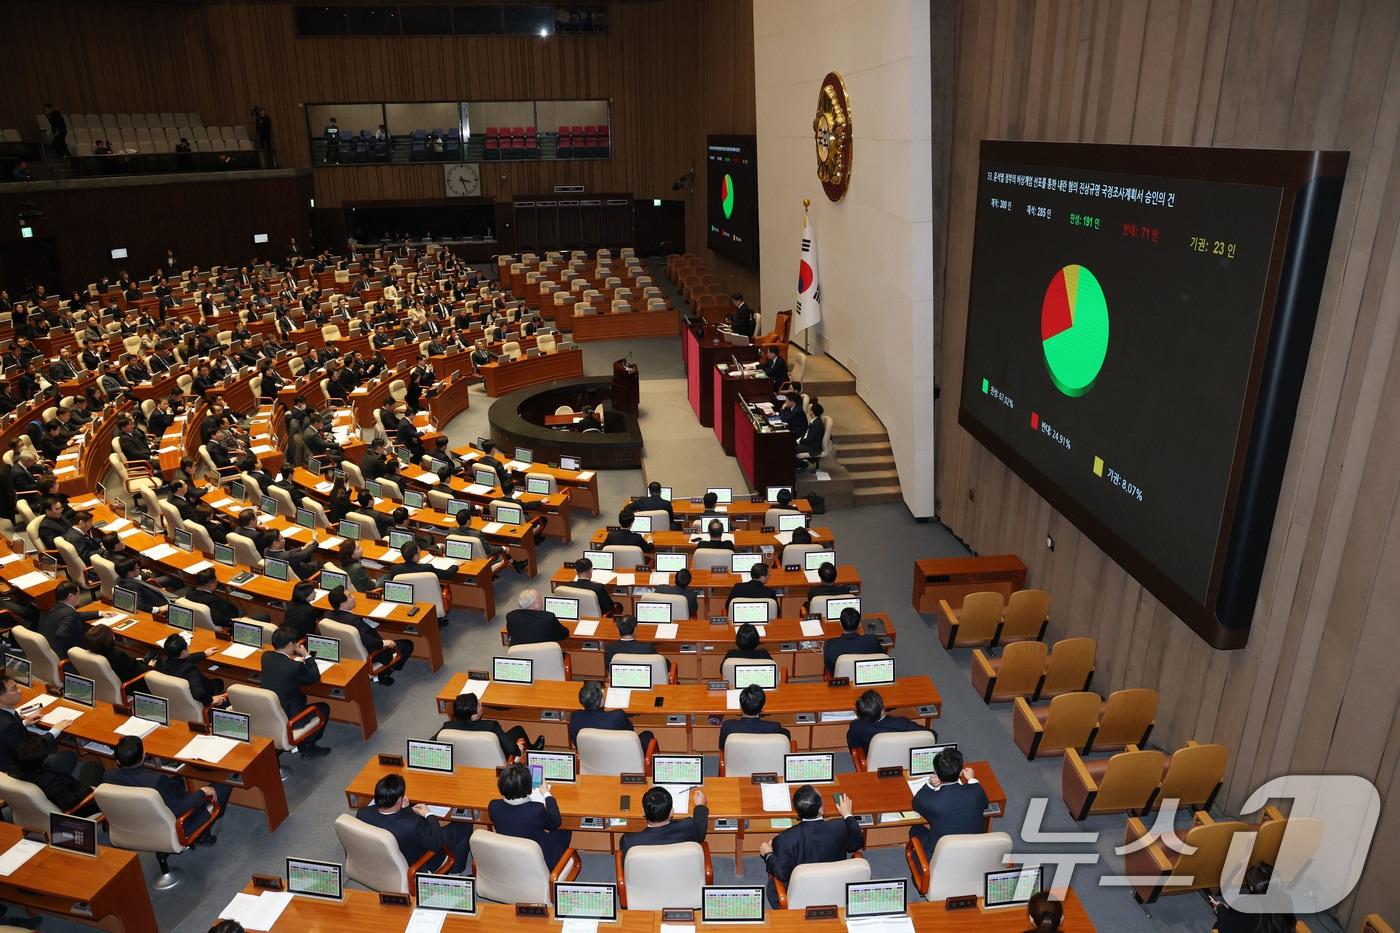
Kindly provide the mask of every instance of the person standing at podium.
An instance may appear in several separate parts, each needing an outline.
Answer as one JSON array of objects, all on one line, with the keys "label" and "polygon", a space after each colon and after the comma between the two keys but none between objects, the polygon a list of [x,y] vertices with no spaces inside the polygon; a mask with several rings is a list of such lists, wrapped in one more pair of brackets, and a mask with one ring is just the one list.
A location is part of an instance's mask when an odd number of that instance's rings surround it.
[{"label": "person standing at podium", "polygon": [[735,293],[731,296],[736,306],[736,310],[732,317],[731,330],[735,333],[752,339],[756,331],[757,321],[755,314],[749,306],[741,293]]}]

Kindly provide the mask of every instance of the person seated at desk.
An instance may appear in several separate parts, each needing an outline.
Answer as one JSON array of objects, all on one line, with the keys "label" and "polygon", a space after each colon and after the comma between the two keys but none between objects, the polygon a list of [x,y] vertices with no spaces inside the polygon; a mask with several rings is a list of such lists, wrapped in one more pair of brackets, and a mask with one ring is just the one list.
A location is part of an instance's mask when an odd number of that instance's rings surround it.
[{"label": "person seated at desk", "polygon": [[655,587],[655,592],[663,594],[684,596],[687,601],[687,618],[698,618],[699,591],[691,587],[692,577],[689,569],[683,568],[674,575],[674,584],[663,584]]},{"label": "person seated at desk", "polygon": [[[1060,929],[1064,914],[1062,902],[1053,899],[1049,891],[1040,891],[1033,894],[1027,904],[1028,917],[1033,925],[1026,933],[1057,933]],[[1217,912],[1216,929],[1217,933],[1292,933],[1296,928],[1296,922],[1290,915],[1286,925],[1279,925],[1273,928],[1260,926],[1261,919],[1259,915],[1244,915],[1245,925],[1235,928],[1223,925]],[[1247,869],[1246,876],[1253,869]]]},{"label": "person seated at desk", "polygon": [[134,557],[129,554],[123,554],[114,561],[114,568],[118,578],[117,585],[135,592],[137,599],[137,611],[159,614],[165,612],[170,600],[167,594],[158,587],[147,581],[152,579],[164,584],[177,582],[170,578],[156,577],[151,571],[141,568]]},{"label": "person seated at desk", "polygon": [[46,550],[55,550],[54,540],[65,536],[71,526],[62,517],[63,505],[58,499],[50,496],[46,496],[40,500],[40,510],[41,518],[36,532]]},{"label": "person seated at desk", "polygon": [[327,496],[326,510],[328,521],[334,526],[344,519],[348,513],[355,510],[355,506],[350,488],[344,476],[337,476],[333,481],[332,487]]},{"label": "person seated at desk", "polygon": [[[606,642],[604,646],[605,670],[611,666],[614,656],[621,654],[637,654],[654,655],[658,653],[655,643],[639,641],[635,638],[637,623],[635,616],[628,614],[622,614],[616,618],[615,623],[619,637],[617,641]],[[670,670],[670,661],[666,658],[666,668]]]},{"label": "person seated at desk", "polygon": [[874,689],[867,689],[855,702],[856,719],[848,727],[846,740],[848,749],[868,752],[870,741],[875,735],[888,732],[934,731],[903,716],[886,715],[882,696]]},{"label": "person seated at desk", "polygon": [[779,353],[779,348],[775,345],[768,345],[764,352],[764,358],[759,367],[771,380],[775,387],[783,385],[787,380],[788,374],[787,365]]},{"label": "person seated at desk", "polygon": [[[40,722],[46,710],[36,708],[22,714],[17,710],[24,703],[20,685],[4,671],[0,669],[0,769],[10,773],[14,770],[19,747],[25,739],[36,735],[31,728],[44,728]],[[47,734],[37,736],[44,744],[46,751],[45,765],[47,769],[71,777],[79,766],[76,753],[70,749],[58,750],[56,736],[63,730],[64,724],[48,729]]]},{"label": "person seated at desk", "polygon": [[511,479],[509,470],[504,463],[495,457],[496,445],[488,440],[482,448],[483,457],[476,460],[472,466],[481,466],[489,468],[495,472],[497,479],[497,485],[503,487]]},{"label": "person seated at desk", "polygon": [[343,456],[343,451],[333,432],[334,425],[333,416],[327,412],[321,419],[319,425],[314,421],[308,424],[302,433],[302,439],[306,446],[310,457],[321,457],[330,454],[338,459]]},{"label": "person seated at desk", "polygon": [[[580,688],[578,697],[581,709],[571,712],[568,724],[570,745],[577,748],[577,735],[580,730],[587,728],[621,731],[633,731],[634,727],[629,716],[622,710],[607,710],[603,708],[604,692],[602,684],[597,681],[587,681]],[[647,748],[654,737],[653,732],[645,730],[637,734],[643,750]]]},{"label": "person seated at desk", "polygon": [[[447,569],[439,568],[429,563],[419,561],[419,557],[424,555],[415,539],[405,543],[400,549],[403,563],[394,568],[390,579],[397,579],[406,574],[415,573],[431,573],[440,580],[450,580],[456,573],[455,569]],[[439,621],[444,625],[448,622],[445,617]]]},{"label": "person seated at desk", "polygon": [[665,511],[670,519],[674,521],[674,512],[672,502],[662,497],[662,484],[654,481],[648,484],[648,494],[635,500],[632,504],[633,509],[638,512],[647,511]]},{"label": "person seated at desk", "polygon": [[408,449],[411,453],[413,462],[419,462],[426,453],[422,437],[408,413],[405,403],[400,403],[396,408],[401,417],[395,431],[395,440],[397,445]]},{"label": "person seated at desk", "polygon": [[541,609],[541,597],[536,590],[527,588],[521,592],[518,598],[518,608],[510,611],[506,618],[506,629],[510,645],[524,645],[563,641],[570,636],[570,630],[560,623],[554,613]]},{"label": "person seated at desk", "polygon": [[311,600],[316,588],[312,582],[300,581],[294,585],[290,598],[285,605],[283,626],[296,630],[300,639],[317,633],[317,626],[323,615],[321,610],[311,605]]},{"label": "person seated at desk", "polygon": [[756,684],[751,684],[739,692],[740,718],[725,719],[722,724],[719,739],[719,747],[723,750],[728,737],[735,734],[753,735],[780,734],[786,737],[791,737],[789,731],[777,722],[763,719],[762,714],[766,701],[766,692]]},{"label": "person seated at desk", "polygon": [[839,618],[842,630],[841,634],[827,641],[823,648],[824,665],[828,674],[832,672],[839,657],[849,654],[885,654],[885,650],[878,637],[872,634],[867,634],[860,631],[862,620],[860,612],[853,607],[843,609]]},{"label": "person seated at desk", "polygon": [[392,396],[387,396],[378,410],[379,419],[386,433],[392,433],[396,432],[401,419],[396,402]]},{"label": "person seated at desk", "polygon": [[733,658],[759,660],[771,660],[771,655],[768,650],[760,647],[760,638],[757,628],[751,623],[745,622],[737,628],[735,635],[735,648],[729,650],[721,661]]},{"label": "person seated at desk", "polygon": [[293,550],[287,548],[288,540],[277,534],[270,542],[264,554],[264,559],[278,559],[286,561],[297,578],[301,580],[311,580],[320,572],[320,563],[316,558],[318,546],[314,539],[303,546],[295,546]]},{"label": "person seated at desk", "polygon": [[367,482],[387,478],[397,482],[399,465],[396,455],[388,448],[386,440],[382,438],[376,438],[371,441],[369,449],[365,453],[363,462],[361,466],[362,475]]},{"label": "person seated at desk", "polygon": [[539,844],[547,867],[552,869],[570,846],[572,831],[561,829],[562,819],[557,803],[553,797],[548,782],[542,782],[539,789],[543,802],[532,797],[532,780],[529,768],[519,763],[505,767],[496,778],[501,798],[488,803],[488,818],[494,830],[503,835],[532,840]]},{"label": "person seated at desk", "polygon": [[[215,821],[222,815],[232,790],[228,784],[205,785],[194,791],[188,791],[184,779],[146,769],[144,765],[146,758],[143,741],[139,736],[126,735],[121,738],[115,749],[117,768],[107,771],[101,782],[130,787],[155,789],[168,809],[177,818],[192,810],[203,810],[192,817],[183,827],[187,834]],[[195,845],[213,845],[216,841],[211,825],[196,841]]]},{"label": "person seated at desk", "polygon": [[507,760],[521,756],[523,748],[543,750],[545,741],[543,734],[531,742],[525,729],[519,725],[513,726],[508,730],[503,729],[498,722],[485,718],[478,697],[473,693],[463,693],[453,701],[452,718],[443,723],[437,733],[447,730],[469,732],[489,732],[497,738],[503,755]]},{"label": "person seated at desk", "polygon": [[341,570],[347,575],[354,590],[364,593],[369,593],[376,590],[376,586],[363,564],[363,552],[359,542],[347,539],[341,543],[337,552],[337,563]]},{"label": "person seated at desk", "polygon": [[198,520],[195,503],[189,497],[190,490],[187,482],[182,479],[176,478],[171,481],[168,487],[169,494],[167,500],[177,511],[183,520]]},{"label": "person seated at desk", "polygon": [[14,766],[9,772],[14,778],[36,785],[55,809],[65,812],[73,812],[81,816],[91,817],[100,813],[95,801],[89,801],[80,810],[73,810],[88,797],[93,787],[101,781],[104,770],[101,762],[90,760],[84,763],[78,778],[48,767],[49,748],[42,736],[30,734],[21,740],[14,754]]},{"label": "person seated at desk", "polygon": [[480,338],[475,343],[475,347],[470,356],[470,361],[479,375],[482,367],[492,362],[494,358],[487,347],[487,342],[484,338]]},{"label": "person seated at desk", "polygon": [[613,614],[619,611],[619,607],[613,601],[605,585],[592,581],[592,574],[593,567],[590,559],[584,557],[577,560],[574,567],[575,575],[575,580],[566,585],[595,593],[598,604],[600,614],[605,616]]},{"label": "person seated at desk", "polygon": [[735,550],[734,541],[724,539],[724,525],[717,519],[711,518],[706,527],[706,538],[694,537],[690,540],[699,547],[711,549]]},{"label": "person seated at desk", "polygon": [[470,823],[451,821],[444,825],[431,814],[426,803],[409,804],[404,778],[395,772],[383,776],[376,782],[373,805],[360,808],[355,815],[358,820],[391,833],[402,855],[409,865],[415,865],[430,852],[440,852],[440,857],[422,866],[421,871],[441,873],[451,858],[451,874],[466,874],[470,866],[470,842],[472,827]]},{"label": "person seated at desk", "polygon": [[[824,409],[819,403],[813,402],[811,406],[812,416],[807,429],[797,441],[797,453],[806,453],[809,458],[815,458],[819,456],[824,445],[825,427],[822,417]],[[796,466],[797,472],[805,472],[811,465],[811,459],[798,459]]]},{"label": "person seated at desk", "polygon": [[[115,635],[109,626],[94,625],[88,628],[81,647],[105,659],[118,679],[125,684],[143,676],[150,669],[147,665],[116,647]],[[140,690],[139,683],[135,685]]]},{"label": "person seated at desk", "polygon": [[474,542],[474,555],[478,553],[498,563],[493,569],[493,573],[498,573],[508,561],[516,573],[523,574],[528,568],[528,561],[524,559],[512,559],[507,549],[489,542],[480,532],[472,527],[472,518],[480,513],[480,507],[467,503],[465,507],[458,511],[456,518],[457,529],[450,534],[455,538],[468,538]]},{"label": "person seated at desk", "polygon": [[[829,596],[848,595],[851,591],[850,587],[836,584],[837,574],[837,567],[832,563],[828,561],[822,563],[817,569],[819,583],[809,588],[804,607],[810,604],[813,599],[819,596]],[[799,528],[794,534],[793,543],[810,543],[810,534],[807,535],[808,540],[804,542],[797,541],[797,531],[806,531]]]},{"label": "person seated at desk", "polygon": [[224,680],[206,676],[200,665],[208,658],[205,652],[189,652],[188,643],[180,634],[172,634],[166,638],[157,657],[154,668],[157,672],[182,679],[188,683],[192,697],[204,706],[225,706],[227,702]]},{"label": "person seated at desk", "polygon": [[[275,693],[289,721],[311,706],[322,723],[330,721],[330,706],[324,702],[308,703],[301,687],[320,682],[319,668],[300,639],[298,629],[284,625],[276,629],[271,638],[272,650],[263,652],[261,659],[262,687]],[[316,733],[300,744],[299,751],[307,760],[329,754],[330,749],[319,744],[321,733]]]},{"label": "person seated at desk", "polygon": [[59,659],[66,659],[69,648],[81,645],[86,629],[86,624],[100,618],[100,613],[95,611],[81,612],[76,608],[80,591],[71,581],[62,580],[54,591],[55,605],[42,615],[37,631],[45,638]]},{"label": "person seated at desk", "polygon": [[913,796],[913,807],[926,822],[928,826],[914,826],[909,829],[909,837],[920,842],[926,855],[930,854],[943,836],[982,833],[987,829],[984,813],[989,804],[985,790],[976,779],[973,769],[965,766],[962,753],[957,748],[945,748],[934,757],[934,772]]},{"label": "person seated at desk", "polygon": [[216,592],[217,578],[214,568],[206,567],[195,574],[192,586],[184,597],[187,601],[208,607],[212,623],[216,629],[226,634],[230,632],[234,621],[270,621],[270,617],[264,612],[244,613],[239,606]]},{"label": "person seated at desk", "polygon": [[407,385],[406,404],[410,412],[422,410],[422,401],[423,393],[434,386],[438,380],[430,363],[425,359],[421,359],[410,372],[406,380]]},{"label": "person seated at desk", "polygon": [[379,633],[375,624],[354,612],[356,605],[356,595],[338,586],[326,594],[331,610],[326,618],[352,627],[358,632],[361,643],[375,665],[391,665],[375,678],[376,682],[386,686],[394,683],[393,673],[401,671],[413,655],[413,642],[406,639],[396,639],[391,646]]},{"label": "person seated at desk", "polygon": [[39,443],[39,450],[49,462],[55,462],[67,446],[67,441],[63,434],[62,426],[56,419],[45,422],[43,435]]},{"label": "person seated at desk", "polygon": [[136,428],[135,423],[129,415],[122,415],[117,424],[119,435],[119,449],[126,461],[143,462],[154,466],[154,457],[145,433]]},{"label": "person seated at desk", "polygon": [[[769,568],[760,555],[755,555],[755,561],[750,570],[750,579],[734,585],[726,601],[726,607],[736,598],[766,598],[775,600],[781,609],[781,598],[779,592],[766,584],[769,574]],[[709,547],[709,543],[701,546]]]},{"label": "person seated at desk", "polygon": [[168,399],[161,397],[156,400],[156,404],[147,420],[147,427],[152,435],[162,439],[167,429],[174,423],[174,416],[170,409]]},{"label": "person seated at desk", "polygon": [[850,853],[860,850],[864,844],[864,835],[858,819],[853,815],[853,806],[849,793],[837,795],[837,808],[841,820],[824,820],[822,794],[810,784],[803,784],[794,794],[792,805],[800,821],[778,833],[771,842],[760,843],[759,851],[768,871],[767,895],[770,906],[777,910],[779,906],[775,880],[787,885],[794,870],[800,865],[841,861]]},{"label": "person seated at desk", "polygon": [[707,798],[702,787],[695,787],[691,790],[692,816],[685,818],[673,819],[673,799],[670,791],[664,787],[654,786],[646,791],[642,798],[642,810],[647,824],[644,830],[624,834],[620,841],[620,848],[624,856],[631,847],[641,845],[663,845],[686,842],[703,843],[708,827],[708,815]]},{"label": "person seated at desk", "polygon": [[590,431],[603,431],[605,428],[605,422],[599,418],[596,409],[591,408],[584,411],[576,422],[571,425],[572,429],[577,432],[582,433]]},{"label": "person seated at desk", "polygon": [[279,536],[276,532],[258,527],[257,520],[259,514],[257,510],[252,508],[245,508],[237,515],[235,533],[248,538],[253,542],[255,548],[261,556],[272,541]]},{"label": "person seated at desk", "polygon": [[630,530],[632,524],[635,518],[635,508],[630,504],[623,507],[619,513],[618,519],[619,529],[608,532],[602,546],[615,545],[627,545],[639,547],[645,553],[652,553],[655,549],[654,544],[640,533]]},{"label": "person seated at desk", "polygon": [[799,437],[806,431],[808,420],[802,406],[800,395],[789,393],[783,396],[783,403],[778,413],[778,417],[782,420],[792,434]]}]

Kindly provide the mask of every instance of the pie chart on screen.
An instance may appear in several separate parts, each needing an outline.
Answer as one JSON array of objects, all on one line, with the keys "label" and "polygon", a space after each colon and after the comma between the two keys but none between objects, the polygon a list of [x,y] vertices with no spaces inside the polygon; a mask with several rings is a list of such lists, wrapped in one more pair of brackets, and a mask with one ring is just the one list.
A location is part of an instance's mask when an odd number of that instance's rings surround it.
[{"label": "pie chart on screen", "polygon": [[723,213],[726,219],[730,219],[733,212],[735,195],[733,178],[730,174],[725,174],[722,180],[720,196]]},{"label": "pie chart on screen", "polygon": [[1043,298],[1041,319],[1043,352],[1049,375],[1057,389],[1067,396],[1080,398],[1092,389],[1106,359],[1110,330],[1107,303],[1100,283],[1090,270],[1081,265],[1073,264],[1062,267],[1052,279]]}]

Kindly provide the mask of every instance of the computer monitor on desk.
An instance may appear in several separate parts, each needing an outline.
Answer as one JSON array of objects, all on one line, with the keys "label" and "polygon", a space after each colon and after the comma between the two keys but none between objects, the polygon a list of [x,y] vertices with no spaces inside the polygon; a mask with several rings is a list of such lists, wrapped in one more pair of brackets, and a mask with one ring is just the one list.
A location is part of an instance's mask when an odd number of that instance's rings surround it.
[{"label": "computer monitor on desk", "polygon": [[286,860],[288,891],[294,895],[313,897],[327,900],[340,901],[344,899],[343,886],[343,868],[340,864],[288,857]]},{"label": "computer monitor on desk", "polygon": [[559,597],[551,596],[545,598],[544,605],[545,610],[554,614],[557,619],[566,620],[577,620],[579,616],[579,599],[570,597]]},{"label": "computer monitor on desk", "polygon": [[614,570],[614,556],[612,552],[588,550],[584,552],[584,557],[589,560],[594,570],[601,570],[610,571]]},{"label": "computer monitor on desk", "polygon": [[435,910],[465,915],[476,914],[475,879],[470,877],[418,873],[414,876],[417,907],[421,910]]},{"label": "computer monitor on desk", "polygon": [[676,573],[688,567],[688,555],[683,553],[656,553],[655,558],[655,564],[657,572]]}]

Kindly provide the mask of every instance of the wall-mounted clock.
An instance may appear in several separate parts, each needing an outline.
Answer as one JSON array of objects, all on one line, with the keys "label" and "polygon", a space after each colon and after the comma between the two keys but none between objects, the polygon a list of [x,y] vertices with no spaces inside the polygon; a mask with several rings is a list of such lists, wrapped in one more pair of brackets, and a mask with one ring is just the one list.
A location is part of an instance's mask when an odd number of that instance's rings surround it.
[{"label": "wall-mounted clock", "polygon": [[852,121],[849,100],[843,78],[839,73],[831,72],[826,75],[820,89],[816,114],[813,125],[817,164],[817,175],[828,198],[832,201],[839,201],[846,195],[850,180],[853,155]]},{"label": "wall-mounted clock", "polygon": [[473,163],[457,163],[444,165],[444,174],[445,194],[450,197],[478,197],[481,193],[479,165]]}]

